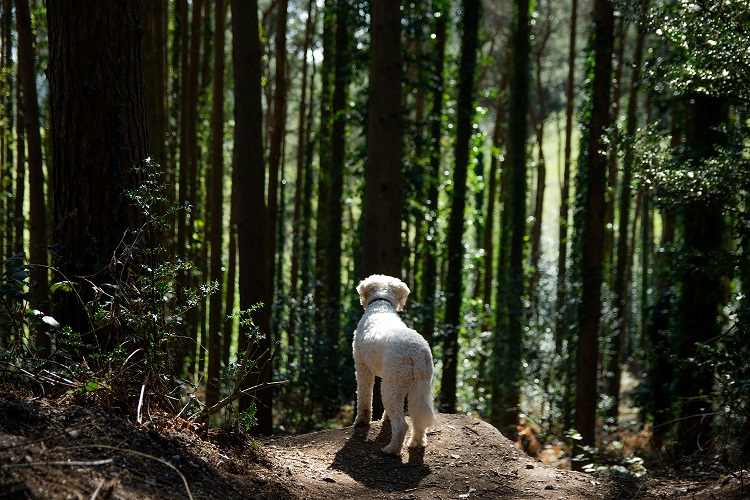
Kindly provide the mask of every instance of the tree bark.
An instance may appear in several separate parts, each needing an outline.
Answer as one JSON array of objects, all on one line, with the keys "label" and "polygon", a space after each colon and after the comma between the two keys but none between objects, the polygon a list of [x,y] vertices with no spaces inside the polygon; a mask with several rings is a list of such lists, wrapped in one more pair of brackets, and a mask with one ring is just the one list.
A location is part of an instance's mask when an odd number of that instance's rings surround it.
[{"label": "tree bark", "polygon": [[424,232],[426,244],[424,249],[423,278],[424,319],[422,325],[422,335],[430,342],[434,336],[436,320],[437,260],[437,242],[440,237],[437,224],[439,188],[442,156],[441,150],[443,105],[444,99],[444,70],[447,20],[449,13],[443,1],[439,0],[433,0],[433,31],[435,38],[433,49],[433,79],[431,92],[432,98],[430,118],[430,141],[429,164],[427,176],[427,206],[429,223]]},{"label": "tree bark", "polygon": [[[30,225],[30,262],[33,267],[31,278],[35,283],[31,296],[33,305],[47,312],[48,291],[47,252],[47,222],[45,196],[44,192],[45,184],[42,155],[42,143],[40,129],[40,116],[37,93],[33,35],[28,0],[15,0],[16,10],[16,23],[18,34],[18,57],[19,73],[24,96],[23,107],[28,150]],[[44,325],[40,324],[37,328],[35,341],[38,354],[45,356],[49,354],[50,344]]]},{"label": "tree bark", "polygon": [[374,2],[371,6],[371,60],[369,76],[367,160],[365,171],[365,195],[363,215],[362,278],[378,272],[400,278],[402,258],[401,225],[403,209],[402,151],[403,129],[401,109],[402,95],[401,91],[402,73],[400,1]]},{"label": "tree bark", "polygon": [[479,0],[466,0],[462,3],[463,11],[463,27],[461,57],[459,71],[459,91],[457,111],[458,115],[455,148],[455,163],[453,177],[453,189],[447,241],[448,269],[445,288],[446,292],[446,306],[444,322],[446,333],[443,349],[443,372],[441,385],[440,406],[441,411],[451,413],[456,411],[457,366],[459,353],[458,334],[460,322],[463,280],[463,248],[464,214],[466,203],[466,182],[469,159],[469,146],[472,130],[474,111],[475,78],[477,61],[478,31],[481,5]]},{"label": "tree bark", "polygon": [[[628,245],[631,210],[632,178],[634,152],[632,147],[627,147],[624,158],[619,203],[619,213],[616,268],[613,291],[615,299],[615,322],[611,348],[611,357],[607,392],[613,404],[607,412],[607,416],[613,419],[616,425],[619,412],[621,381],[621,373],[628,334],[629,287],[631,282],[628,278],[632,253],[634,252],[633,245]],[[629,142],[634,142],[637,124],[637,114],[638,94],[645,37],[645,30],[639,27],[636,43],[626,119],[626,137]]]},{"label": "tree bark", "polygon": [[541,255],[541,240],[542,232],[544,196],[546,185],[546,163],[544,155],[544,127],[548,112],[545,100],[544,86],[542,80],[542,61],[546,46],[552,31],[552,4],[548,2],[546,6],[546,12],[543,30],[537,37],[537,45],[533,54],[535,65],[535,76],[536,98],[538,106],[538,116],[532,106],[531,110],[532,126],[535,132],[538,151],[536,171],[536,186],[534,196],[533,221],[530,233],[530,259],[531,275],[529,279],[528,288],[534,314],[536,312],[538,301],[536,294],[536,287],[540,275],[539,262]]},{"label": "tree bark", "polygon": [[275,42],[275,87],[273,99],[273,121],[270,135],[268,199],[268,220],[267,239],[269,246],[267,254],[268,262],[267,266],[270,273],[269,282],[273,283],[273,276],[276,264],[276,236],[279,200],[278,193],[279,185],[278,181],[281,162],[283,144],[286,132],[287,68],[286,40],[287,24],[288,0],[281,0],[277,6],[277,18]]},{"label": "tree bark", "polygon": [[[501,395],[493,394],[493,400],[499,396],[501,404],[492,403],[501,413],[492,417],[493,424],[512,440],[516,437],[520,401],[521,353],[524,314],[523,297],[525,292],[523,262],[526,227],[527,161],[526,143],[528,134],[528,124],[530,47],[529,0],[517,0],[515,4],[515,20],[511,37],[512,52],[509,105],[508,146],[510,201],[509,205],[510,241],[509,272],[507,302],[507,337],[505,345],[500,345],[503,352],[495,352],[495,363],[501,363],[504,383]],[[501,335],[500,331],[496,331],[496,336]]]},{"label": "tree bark", "polygon": [[218,289],[210,296],[209,304],[208,351],[208,365],[206,395],[206,405],[210,407],[219,401],[221,355],[222,307],[224,280],[224,274],[222,268],[224,225],[224,199],[223,195],[224,181],[224,164],[223,157],[224,135],[224,96],[226,4],[224,0],[215,0],[215,28],[212,114],[211,119],[211,174],[209,186],[211,190],[210,223],[208,227],[211,256],[210,257],[210,280],[218,285]]},{"label": "tree bark", "polygon": [[77,281],[78,295],[58,292],[54,316],[63,324],[84,335],[84,342],[90,346],[96,342],[105,350],[117,343],[116,326],[97,330],[96,337],[83,304],[95,299],[93,286],[78,280],[83,277],[98,285],[113,281],[107,268],[126,231],[140,226],[140,215],[123,194],[123,190],[138,187],[141,175],[133,171],[148,155],[141,44],[142,34],[141,9],[139,0],[108,0],[72,5],[47,1],[47,15],[49,34],[49,63],[47,71],[50,89],[55,230],[53,240],[57,248],[56,263],[61,278]]},{"label": "tree bark", "polygon": [[304,42],[302,53],[302,71],[300,87],[301,92],[298,119],[297,149],[292,238],[292,254],[290,274],[290,301],[288,334],[288,371],[294,365],[300,344],[297,339],[301,308],[300,265],[301,257],[301,238],[302,226],[307,223],[302,219],[302,197],[303,193],[306,159],[307,131],[308,133],[306,110],[308,99],[307,93],[308,69],[307,57],[312,38],[313,20],[313,0],[308,0]]},{"label": "tree bark", "polygon": [[[581,272],[582,288],[578,319],[579,333],[577,360],[576,411],[575,428],[582,437],[576,444],[573,454],[578,456],[583,446],[592,446],[596,443],[594,434],[598,396],[597,382],[599,349],[598,336],[602,309],[601,292],[603,278],[605,197],[607,169],[607,156],[602,152],[603,146],[602,140],[609,122],[614,18],[613,7],[609,0],[595,0],[593,8],[593,35],[591,48],[593,52],[593,79],[591,85],[591,109],[590,120],[584,133],[585,143],[582,139],[583,161],[579,161],[582,217],[581,233],[578,238],[581,243]],[[581,468],[584,462],[574,462],[574,468]]]},{"label": "tree bark", "polygon": [[[720,316],[724,298],[722,282],[723,276],[709,265],[723,251],[725,243],[724,217],[720,206],[692,201],[684,206],[683,219],[685,263],[681,278],[681,295],[679,299],[677,325],[679,333],[676,338],[679,360],[698,360],[679,368],[675,375],[675,395],[680,405],[675,453],[679,456],[685,456],[707,448],[713,439],[712,424],[713,420],[712,399],[714,372],[709,364],[699,362],[702,357],[699,346],[719,337],[721,333]],[[715,130],[728,119],[728,105],[723,99],[696,93],[690,96],[685,125],[686,160],[698,162],[708,159],[717,154],[716,146],[727,142],[722,132]]]},{"label": "tree bark", "polygon": [[564,329],[564,312],[566,300],[566,292],[569,210],[573,119],[575,79],[575,70],[577,27],[577,6],[578,0],[571,0],[571,21],[568,58],[568,75],[566,89],[566,112],[563,178],[561,184],[561,197],[559,217],[558,258],[558,271],[556,289],[556,308],[557,313],[555,335],[555,354],[562,354],[564,342],[566,335]]},{"label": "tree bark", "polygon": [[[270,320],[269,307],[270,287],[268,281],[270,274],[266,268],[268,247],[266,242],[267,226],[265,196],[265,165],[262,140],[263,128],[261,97],[261,46],[259,38],[258,9],[256,0],[232,2],[233,59],[235,80],[235,141],[236,177],[239,195],[237,225],[238,237],[240,309],[247,310],[261,302],[266,304],[254,313],[253,318],[261,337],[250,340],[248,328],[241,329],[239,341],[240,351],[254,350],[255,367],[245,384],[246,388],[268,382],[270,377]],[[269,435],[273,432],[272,411],[272,393],[270,388],[255,392],[258,425],[251,430],[254,434]],[[247,409],[252,401],[243,397],[240,401],[240,409]]]}]

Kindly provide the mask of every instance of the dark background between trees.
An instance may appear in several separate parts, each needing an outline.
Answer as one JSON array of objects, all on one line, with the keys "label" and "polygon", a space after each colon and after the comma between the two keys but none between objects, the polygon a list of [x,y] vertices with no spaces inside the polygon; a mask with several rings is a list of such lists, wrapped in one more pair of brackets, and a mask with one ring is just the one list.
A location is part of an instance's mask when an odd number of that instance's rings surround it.
[{"label": "dark background between trees", "polygon": [[[512,439],[529,428],[586,471],[669,463],[726,467],[745,466],[750,455],[750,367],[747,239],[749,235],[747,105],[750,95],[750,9],[744,1],[452,1],[374,2],[346,0],[296,1],[113,0],[66,5],[53,1],[0,1],[1,96],[0,111],[0,245],[4,259],[0,309],[3,378],[16,381],[21,359],[56,377],[64,371],[116,386],[109,359],[145,359],[153,370],[140,372],[147,398],[177,387],[175,412],[191,394],[210,407],[231,393],[238,373],[250,372],[242,387],[253,388],[232,411],[254,408],[255,433],[294,432],[350,423],[355,387],[349,343],[362,309],[354,287],[372,272],[400,276],[412,290],[403,318],[429,340],[436,360],[435,392],[441,411],[480,414]],[[264,383],[288,379],[283,387],[264,387]],[[249,322],[243,313],[262,301]],[[250,349],[252,362],[242,365],[242,353]]]}]

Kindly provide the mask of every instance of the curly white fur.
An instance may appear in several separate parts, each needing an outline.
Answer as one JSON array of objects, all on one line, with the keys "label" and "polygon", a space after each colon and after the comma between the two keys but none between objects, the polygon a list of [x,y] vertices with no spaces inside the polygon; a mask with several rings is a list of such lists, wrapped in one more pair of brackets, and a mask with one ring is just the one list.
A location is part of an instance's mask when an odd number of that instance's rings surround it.
[{"label": "curly white fur", "polygon": [[381,394],[385,411],[382,420],[391,419],[392,441],[382,450],[387,454],[400,454],[408,426],[404,417],[404,402],[406,397],[413,426],[409,448],[426,447],[426,429],[435,424],[432,389],[433,363],[430,347],[424,338],[416,331],[407,327],[397,313],[401,311],[411,290],[399,279],[383,275],[372,275],[359,283],[357,288],[361,303],[365,310],[354,334],[353,349],[357,383],[357,414],[354,425],[368,425],[372,417],[372,396],[375,375],[382,378]]}]

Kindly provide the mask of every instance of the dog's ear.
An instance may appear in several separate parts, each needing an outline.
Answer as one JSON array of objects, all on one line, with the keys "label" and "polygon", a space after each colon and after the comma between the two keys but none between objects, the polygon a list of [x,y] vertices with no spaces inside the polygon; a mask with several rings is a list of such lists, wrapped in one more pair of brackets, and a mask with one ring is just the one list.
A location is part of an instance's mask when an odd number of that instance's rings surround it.
[{"label": "dog's ear", "polygon": [[361,280],[357,287],[357,291],[359,295],[361,304],[366,310],[367,306],[367,296],[371,293],[372,285],[372,281],[368,279]]},{"label": "dog's ear", "polygon": [[393,284],[393,288],[395,295],[397,303],[397,307],[396,308],[398,312],[402,311],[405,304],[407,298],[410,293],[410,290],[406,284],[399,280],[396,280],[396,283]]}]

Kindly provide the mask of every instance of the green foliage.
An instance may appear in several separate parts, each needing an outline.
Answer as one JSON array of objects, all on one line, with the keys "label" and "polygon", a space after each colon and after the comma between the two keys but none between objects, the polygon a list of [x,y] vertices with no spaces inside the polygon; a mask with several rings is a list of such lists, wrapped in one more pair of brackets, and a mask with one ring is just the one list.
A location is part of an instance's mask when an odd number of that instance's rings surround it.
[{"label": "green foliage", "polygon": [[746,101],[750,98],[750,53],[747,49],[750,35],[750,8],[745,0],[731,0],[708,2],[693,0],[674,0],[661,3],[652,10],[649,17],[650,29],[669,50],[668,54],[658,57],[648,72],[658,92],[664,84],[673,92],[681,94],[691,91],[718,96],[726,96]]},{"label": "green foliage", "polygon": [[[142,227],[132,229],[129,237],[124,237],[109,266],[111,282],[95,285],[95,300],[85,305],[92,328],[115,327],[123,332],[120,343],[109,350],[85,346],[80,333],[65,325],[60,326],[55,319],[28,308],[30,266],[24,264],[24,254],[18,254],[4,261],[0,289],[0,327],[4,336],[15,339],[16,354],[3,351],[4,374],[16,377],[24,374],[43,384],[63,385],[79,396],[115,401],[135,412],[136,401],[132,399],[142,385],[149,389],[144,396],[153,407],[178,413],[173,394],[179,394],[187,403],[183,411],[197,403],[189,384],[179,382],[181,363],[175,363],[173,354],[178,337],[178,328],[189,310],[196,307],[218,288],[216,283],[203,284],[193,289],[182,289],[177,276],[192,269],[190,262],[162,260],[164,249],[158,244],[160,232],[168,229],[167,218],[180,208],[175,205],[167,209],[157,166],[148,161],[143,172],[145,181],[142,185],[126,194],[143,214],[145,222]],[[48,327],[52,341],[52,352],[50,358],[55,360],[54,364],[24,349],[28,344],[26,333],[41,325]],[[225,383],[234,382],[237,390],[244,377],[256,366],[248,354],[242,364],[236,363],[225,370]],[[250,315],[263,304],[258,304],[249,310],[233,313],[252,340],[261,336]],[[60,293],[74,293],[79,284],[71,280],[62,280],[51,285],[49,290]],[[254,407],[239,416],[241,425],[247,430],[257,424]],[[194,413],[188,412],[188,417],[201,414],[198,406]]]},{"label": "green foliage", "polygon": [[19,253],[7,259],[2,262],[2,275],[0,275],[0,331],[4,336],[19,335],[23,333],[23,327],[27,326],[28,316],[24,314],[25,310],[24,302],[28,297],[27,289],[30,284],[28,280],[30,275],[28,265],[24,264],[26,257],[24,253]]},{"label": "green foliage", "polygon": [[249,431],[249,430],[257,425],[257,419],[256,415],[257,411],[257,407],[256,403],[252,403],[247,410],[238,414],[237,419],[239,423],[245,431]]}]

